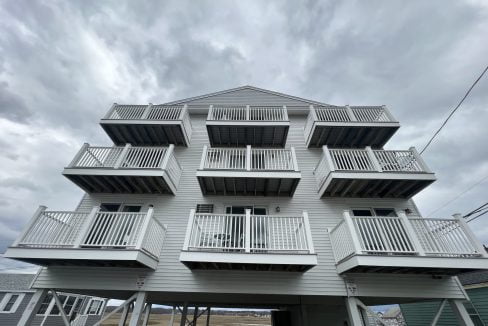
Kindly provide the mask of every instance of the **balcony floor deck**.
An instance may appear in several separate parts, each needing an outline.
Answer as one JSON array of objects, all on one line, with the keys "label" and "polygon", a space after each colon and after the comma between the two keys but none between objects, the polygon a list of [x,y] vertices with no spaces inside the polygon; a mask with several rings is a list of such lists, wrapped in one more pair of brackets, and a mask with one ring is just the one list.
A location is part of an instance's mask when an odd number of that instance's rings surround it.
[{"label": "balcony floor deck", "polygon": [[67,168],[63,171],[63,175],[69,179],[74,183],[87,192],[92,193],[118,193],[141,194],[176,194],[176,187],[171,181],[170,177],[164,170],[148,169],[144,170],[140,169],[130,170],[125,169],[81,168]]},{"label": "balcony floor deck", "polygon": [[436,180],[434,173],[411,173],[377,172],[357,173],[359,172],[331,172],[319,189],[319,193],[321,197],[344,197],[393,198],[410,198],[425,188]]},{"label": "balcony floor deck", "polygon": [[386,143],[400,127],[398,123],[393,122],[389,123],[370,123],[324,122],[315,122],[307,141],[307,147],[319,147],[326,145],[332,148],[362,148],[366,146],[370,146],[374,148],[382,148]]},{"label": "balcony floor deck", "polygon": [[317,265],[317,256],[314,254],[285,253],[254,253],[232,252],[202,251],[181,251],[180,260],[186,266],[191,269],[226,270],[242,270],[265,271],[279,271],[304,272]]},{"label": "balcony floor deck", "polygon": [[488,259],[480,257],[453,257],[398,255],[378,255],[354,255],[341,261],[337,265],[337,270],[339,274],[346,273],[390,273],[413,274],[448,275],[457,275],[463,273],[484,269],[488,269]]},{"label": "balcony floor deck", "polygon": [[203,195],[229,195],[233,196],[237,195],[248,196],[293,196],[297,186],[301,178],[301,172],[257,172],[235,171],[204,171],[198,170],[197,176]]},{"label": "balcony floor deck", "polygon": [[136,120],[102,120],[101,125],[105,131],[116,145],[123,145],[129,143],[135,146],[162,146],[172,144],[179,146],[188,146],[190,140],[183,127],[183,123],[180,121],[158,121]]},{"label": "balcony floor deck", "polygon": [[141,250],[128,249],[88,248],[42,248],[20,247],[9,247],[5,253],[5,257],[14,259],[33,264],[44,266],[86,266],[109,267],[128,267],[149,268],[156,269],[158,261]]},{"label": "balcony floor deck", "polygon": [[286,143],[289,127],[289,122],[238,122],[216,121],[207,121],[207,130],[211,146],[244,146],[249,145],[263,147],[284,147]]}]

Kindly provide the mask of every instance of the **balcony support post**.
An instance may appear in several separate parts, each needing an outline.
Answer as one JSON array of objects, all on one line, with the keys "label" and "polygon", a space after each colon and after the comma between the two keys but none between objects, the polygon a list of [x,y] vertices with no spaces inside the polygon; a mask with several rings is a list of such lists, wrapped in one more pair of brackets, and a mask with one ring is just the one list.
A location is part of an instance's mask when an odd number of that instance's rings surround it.
[{"label": "balcony support post", "polygon": [[112,115],[113,112],[118,104],[117,103],[113,103],[111,107],[108,111],[106,115],[102,118],[105,119],[110,119]]},{"label": "balcony support post", "polygon": [[134,303],[134,307],[132,312],[131,317],[129,324],[129,326],[136,326],[138,325],[145,306],[147,297],[147,292],[143,291],[137,293],[136,299]]},{"label": "balcony support post", "polygon": [[250,209],[246,209],[245,222],[245,251],[246,253],[250,253],[251,241],[251,211]]},{"label": "balcony support post", "polygon": [[201,158],[199,170],[203,170],[205,167],[205,163],[207,159],[207,152],[208,146],[206,145],[203,146],[202,156]]},{"label": "balcony support post", "polygon": [[448,301],[457,319],[458,323],[458,325],[463,326],[474,326],[474,324],[471,319],[462,301],[463,300],[455,299],[449,299]]},{"label": "balcony support post", "polygon": [[251,145],[247,145],[246,148],[246,170],[249,171],[251,170]]},{"label": "balcony support post", "polygon": [[174,150],[174,144],[170,144],[166,151],[160,166],[162,170],[163,169],[167,169],[168,163],[170,159],[173,154]]},{"label": "balcony support post", "polygon": [[357,121],[357,119],[353,111],[348,104],[347,106],[346,104],[346,111],[348,116],[351,122],[352,121]]},{"label": "balcony support post", "polygon": [[251,120],[250,117],[250,105],[246,105],[246,113],[245,111],[246,115],[245,120],[247,121]]},{"label": "balcony support post", "polygon": [[183,248],[183,251],[188,251],[189,246],[191,237],[192,230],[194,225],[195,215],[195,209],[191,209],[186,231]]},{"label": "balcony support post", "polygon": [[296,148],[292,147],[290,149],[292,158],[293,168],[294,171],[299,171],[297,160],[295,149]]},{"label": "balcony support post", "polygon": [[207,118],[207,120],[215,120],[214,117],[214,108],[212,104],[211,106],[210,104],[208,113]]},{"label": "balcony support post", "polygon": [[307,242],[308,248],[310,254],[314,254],[315,252],[313,242],[310,225],[309,220],[308,212],[307,211],[303,211],[303,222],[304,220],[303,226],[305,229],[305,233],[307,238]]},{"label": "balcony support post", "polygon": [[421,244],[420,240],[419,240],[415,231],[413,228],[411,223],[404,211],[397,211],[397,215],[401,218],[402,223],[408,236],[419,256],[425,256],[426,254]]},{"label": "balcony support post", "polygon": [[37,220],[40,215],[44,213],[44,212],[47,208],[46,206],[40,205],[29,222],[25,227],[22,232],[16,239],[12,245],[12,247],[17,247],[18,245],[26,235]]},{"label": "balcony support post", "polygon": [[82,156],[87,150],[90,145],[88,144],[90,143],[84,143],[80,149],[72,160],[69,164],[68,166],[69,168],[74,167],[79,160]]},{"label": "balcony support post", "polygon": [[74,247],[76,248],[80,248],[88,233],[91,228],[98,213],[100,208],[99,206],[94,206],[91,211],[90,213],[84,222],[82,226],[74,243]]},{"label": "balcony support post", "polygon": [[143,120],[147,119],[150,113],[151,109],[153,105],[152,103],[149,103],[147,107],[145,108],[143,113],[140,118],[142,120]]},{"label": "balcony support post", "polygon": [[353,221],[348,210],[344,210],[343,215],[343,217],[348,228],[350,233],[355,253],[356,254],[360,254],[362,253],[362,249],[360,241]]},{"label": "balcony support post", "polygon": [[444,308],[447,302],[447,299],[443,299],[440,304],[434,317],[431,323],[431,326],[437,326],[437,324],[442,314]]},{"label": "balcony support post", "polygon": [[114,169],[118,169],[123,163],[128,153],[128,152],[132,146],[130,145],[132,144],[127,143],[124,147],[120,155],[114,165]]},{"label": "balcony support post", "polygon": [[348,315],[349,321],[349,325],[354,326],[361,326],[363,325],[362,318],[359,306],[358,307],[357,299],[354,297],[348,297],[346,298],[345,298]]},{"label": "balcony support post", "polygon": [[141,232],[138,237],[137,243],[135,248],[139,250],[141,249],[144,243],[149,225],[153,216],[154,210],[153,206],[151,204],[149,207],[142,226],[140,232]]},{"label": "balcony support post", "polygon": [[48,293],[48,289],[37,289],[32,296],[23,313],[17,325],[18,326],[30,326],[36,315],[36,314]]},{"label": "balcony support post", "polygon": [[327,164],[329,167],[330,172],[336,171],[335,170],[335,166],[332,158],[330,154],[330,152],[327,145],[325,145],[321,148],[323,149],[323,154]]},{"label": "balcony support post", "polygon": [[282,117],[284,121],[288,121],[289,119],[287,111],[287,109],[286,105],[283,105],[283,110],[282,108],[283,112]]},{"label": "balcony support post", "polygon": [[433,173],[432,172],[427,165],[420,154],[418,152],[415,147],[410,147],[409,149],[412,153],[416,161],[421,165],[423,172],[429,173]]},{"label": "balcony support post", "polygon": [[374,168],[377,172],[381,172],[383,171],[381,166],[372,149],[370,146],[366,146],[365,148],[369,158]]},{"label": "balcony support post", "polygon": [[479,241],[472,230],[471,229],[467,224],[465,220],[461,214],[458,213],[453,215],[453,216],[458,222],[460,226],[468,237],[478,253],[483,257],[487,258],[488,257],[488,253],[487,253],[485,248],[484,247]]},{"label": "balcony support post", "polygon": [[59,298],[59,297],[54,289],[51,289],[51,292],[53,296],[55,303],[58,308],[60,314],[65,325],[66,326],[70,326],[70,322],[64,310],[63,304]]}]

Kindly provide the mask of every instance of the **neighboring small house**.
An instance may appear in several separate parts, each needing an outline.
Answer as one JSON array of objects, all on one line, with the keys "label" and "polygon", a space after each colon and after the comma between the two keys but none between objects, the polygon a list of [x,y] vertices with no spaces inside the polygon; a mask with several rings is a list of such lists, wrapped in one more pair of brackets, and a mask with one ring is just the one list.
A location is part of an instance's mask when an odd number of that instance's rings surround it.
[{"label": "neighboring small house", "polygon": [[[30,288],[35,276],[34,274],[12,274],[0,273],[0,325],[16,325],[27,306],[35,290]],[[70,321],[72,326],[79,326],[92,325],[100,319],[104,312],[106,304],[106,299],[81,295],[62,293],[58,293],[60,300],[63,304],[64,310]],[[37,326],[45,326],[64,325],[62,317],[52,295],[48,294],[39,309],[32,325]]]},{"label": "neighboring small house", "polygon": [[391,326],[402,326],[406,325],[404,319],[404,318],[400,309],[398,306],[396,306],[391,308],[382,314],[381,319],[384,325]]},{"label": "neighboring small house", "polygon": [[[465,306],[475,326],[488,325],[488,272],[485,271],[481,272],[475,272],[458,275],[460,281],[463,285],[471,301],[463,303]],[[431,325],[432,322],[440,306],[441,302],[437,301],[422,302],[409,304],[404,304],[400,305],[407,326],[416,326]],[[437,324],[439,326],[454,326],[459,324],[449,305],[445,304]]]}]

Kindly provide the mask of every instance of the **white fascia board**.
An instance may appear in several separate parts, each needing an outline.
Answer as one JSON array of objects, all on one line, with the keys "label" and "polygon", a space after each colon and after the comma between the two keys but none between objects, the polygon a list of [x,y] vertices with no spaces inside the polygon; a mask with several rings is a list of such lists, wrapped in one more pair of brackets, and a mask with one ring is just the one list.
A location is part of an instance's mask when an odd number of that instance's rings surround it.
[{"label": "white fascia board", "polygon": [[105,261],[136,261],[155,270],[158,262],[150,256],[139,250],[120,249],[120,250],[111,249],[79,248],[75,249],[67,248],[27,248],[9,247],[5,253],[4,257],[8,258],[25,260],[32,259],[43,259],[47,260],[51,259],[56,260],[90,260],[94,261],[98,260]]},{"label": "white fascia board", "polygon": [[425,256],[383,256],[361,255],[355,255],[336,265],[339,274],[346,272],[351,269],[358,266],[398,267],[413,268],[427,268],[450,269],[488,269],[488,258],[457,258]]},{"label": "white fascia board", "polygon": [[122,120],[116,119],[118,120],[105,119],[101,119],[100,124],[103,125],[181,125],[183,121],[179,120],[147,120],[143,119],[125,120],[120,119]]},{"label": "white fascia board", "polygon": [[276,179],[301,179],[301,173],[298,171],[295,172],[291,171],[287,172],[277,171],[265,171],[259,172],[243,170],[236,171],[234,170],[197,170],[196,175],[198,177],[216,177],[235,178],[239,178],[243,179],[248,178]]},{"label": "white fascia board", "polygon": [[314,123],[314,127],[369,127],[379,128],[384,127],[400,127],[400,123],[398,122],[363,122],[355,121],[339,122],[319,121],[315,121]]},{"label": "white fascia board", "polygon": [[261,254],[263,253],[227,253],[203,251],[182,251],[180,255],[180,261],[185,262],[203,262],[226,263],[253,264],[268,264],[291,265],[303,265],[312,266],[317,265],[317,258],[316,254],[297,254],[275,253]]},{"label": "white fascia board", "polygon": [[121,168],[117,169],[111,168],[98,168],[65,168],[62,173],[64,175],[89,175],[96,176],[94,175],[107,176],[138,176],[142,177],[146,176],[157,177],[164,177],[167,171],[160,169],[133,169]]},{"label": "white fascia board", "polygon": [[246,120],[236,121],[231,121],[211,120],[207,120],[206,124],[208,125],[206,126],[225,126],[234,127],[238,126],[243,127],[276,127],[278,126],[287,127],[291,126],[289,121],[250,121]]}]

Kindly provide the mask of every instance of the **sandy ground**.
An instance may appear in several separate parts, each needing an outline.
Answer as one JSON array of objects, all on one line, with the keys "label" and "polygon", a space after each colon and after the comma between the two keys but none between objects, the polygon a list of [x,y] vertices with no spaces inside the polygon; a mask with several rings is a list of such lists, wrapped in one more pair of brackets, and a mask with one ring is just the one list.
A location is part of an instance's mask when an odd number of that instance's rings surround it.
[{"label": "sandy ground", "polygon": [[[272,324],[269,317],[238,316],[212,315],[210,319],[210,325],[213,326],[268,326]],[[168,324],[170,320],[170,315],[156,314],[151,314],[150,319],[148,325],[153,326],[170,326]],[[105,326],[118,326],[118,322],[120,318],[120,314],[116,314],[101,325]],[[206,326],[206,316],[203,316],[198,319],[197,325]],[[173,326],[180,326],[180,316],[176,314],[174,321]],[[128,319],[129,321],[130,315]]]}]

